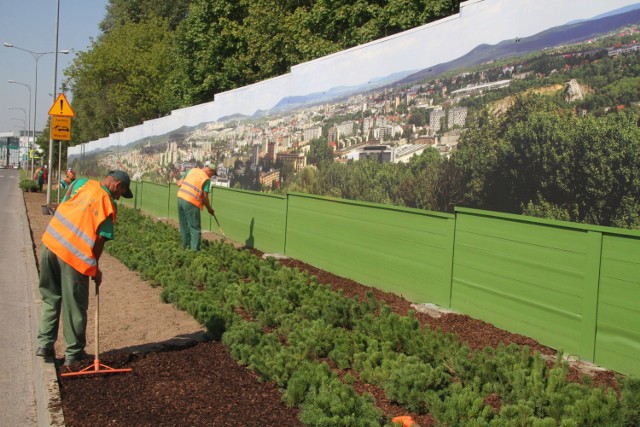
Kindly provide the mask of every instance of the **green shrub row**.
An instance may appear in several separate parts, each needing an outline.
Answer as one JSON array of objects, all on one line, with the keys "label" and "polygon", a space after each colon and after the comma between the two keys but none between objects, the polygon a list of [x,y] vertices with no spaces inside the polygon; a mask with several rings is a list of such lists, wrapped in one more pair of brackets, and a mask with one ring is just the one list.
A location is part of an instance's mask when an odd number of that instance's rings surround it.
[{"label": "green shrub row", "polygon": [[412,412],[433,415],[438,425],[473,426],[640,426],[640,380],[628,378],[621,379],[622,394],[592,386],[586,376],[583,384],[568,381],[568,365],[559,357],[551,368],[539,354],[532,354],[529,348],[510,345],[473,352],[452,335],[421,328],[413,312],[401,317],[370,296],[362,301],[345,297],[304,272],[282,266],[274,259],[260,259],[247,251],[239,251],[229,244],[205,241],[200,252],[186,251],[180,247],[178,231],[173,226],[155,221],[131,209],[120,208],[115,240],[107,245],[107,250],[155,286],[162,286],[162,299],[189,313],[207,328],[215,339],[222,339],[234,358],[259,374],[266,381],[274,381],[284,390],[283,399],[288,405],[301,407],[300,420],[311,426],[354,426],[389,425],[370,395],[360,396],[321,360],[328,359],[341,369],[349,370],[361,380],[381,387],[388,398]]},{"label": "green shrub row", "polygon": [[21,188],[23,192],[37,192],[38,190],[38,185],[36,181],[31,179],[24,179],[19,182],[19,188]]}]

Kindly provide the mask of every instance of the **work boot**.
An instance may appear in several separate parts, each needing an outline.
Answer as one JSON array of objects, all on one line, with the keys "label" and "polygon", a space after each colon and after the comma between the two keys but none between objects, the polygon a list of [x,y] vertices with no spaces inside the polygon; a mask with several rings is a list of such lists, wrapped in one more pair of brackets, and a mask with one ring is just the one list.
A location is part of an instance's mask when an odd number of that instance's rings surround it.
[{"label": "work boot", "polygon": [[52,357],[54,354],[54,352],[52,348],[42,347],[38,347],[35,354],[40,357]]},{"label": "work boot", "polygon": [[88,359],[90,357],[89,356],[86,352],[82,351],[82,352],[72,356],[65,356],[65,360],[63,364],[63,366],[67,367],[71,366],[77,362]]}]

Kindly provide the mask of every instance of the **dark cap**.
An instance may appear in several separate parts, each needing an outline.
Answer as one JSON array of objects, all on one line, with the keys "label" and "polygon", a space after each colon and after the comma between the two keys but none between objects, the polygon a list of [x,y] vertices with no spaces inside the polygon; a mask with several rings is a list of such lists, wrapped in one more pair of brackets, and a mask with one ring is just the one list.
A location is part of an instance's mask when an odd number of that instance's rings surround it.
[{"label": "dark cap", "polygon": [[127,198],[131,198],[133,197],[133,193],[131,192],[130,185],[131,180],[130,179],[129,175],[125,172],[121,170],[114,170],[108,172],[108,176],[111,176],[122,182],[127,186],[127,190],[122,196],[122,197]]}]

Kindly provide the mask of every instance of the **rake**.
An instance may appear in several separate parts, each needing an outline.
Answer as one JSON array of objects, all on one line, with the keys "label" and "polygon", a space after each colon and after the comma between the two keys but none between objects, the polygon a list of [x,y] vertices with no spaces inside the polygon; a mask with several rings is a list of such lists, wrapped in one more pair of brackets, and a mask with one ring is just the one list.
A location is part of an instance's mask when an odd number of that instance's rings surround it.
[{"label": "rake", "polygon": [[93,364],[79,371],[71,372],[66,372],[59,374],[63,377],[79,376],[97,374],[122,373],[131,372],[132,368],[113,368],[101,363],[99,359],[99,285],[94,280],[95,286],[95,296],[96,300],[95,302],[96,306],[95,313],[95,355]]},{"label": "rake", "polygon": [[214,211],[214,213],[212,214],[218,226],[219,231],[221,234],[223,238],[223,240],[227,240],[225,239],[227,238],[224,232],[221,227],[220,223],[217,218]]}]

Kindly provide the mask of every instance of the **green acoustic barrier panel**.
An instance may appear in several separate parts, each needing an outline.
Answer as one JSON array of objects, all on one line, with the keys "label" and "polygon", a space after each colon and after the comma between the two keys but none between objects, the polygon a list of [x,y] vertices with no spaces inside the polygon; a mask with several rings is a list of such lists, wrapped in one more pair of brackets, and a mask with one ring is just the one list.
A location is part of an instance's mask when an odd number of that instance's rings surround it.
[{"label": "green acoustic barrier panel", "polygon": [[[489,322],[507,330],[529,336],[547,345],[572,354],[581,354],[589,344],[582,341],[585,303],[585,295],[589,290],[588,264],[589,260],[588,231],[518,220],[520,217],[491,216],[488,212],[457,209],[455,235],[452,296],[452,309]],[[592,347],[585,350],[592,351]]]},{"label": "green acoustic barrier panel", "polygon": [[141,194],[140,209],[148,213],[157,217],[168,217],[169,186],[165,185],[143,182]]},{"label": "green acoustic barrier panel", "polygon": [[[210,196],[212,204],[223,231],[227,237],[234,241],[267,253],[284,253],[285,230],[286,224],[286,197],[255,192],[231,189],[220,187],[213,187]],[[210,230],[218,233],[218,227],[215,221],[211,216],[210,220]]]},{"label": "green acoustic barrier panel", "polygon": [[134,208],[139,209],[141,208],[142,202],[143,186],[143,182],[137,182],[136,185],[136,191],[134,194],[134,199],[133,197],[134,203]]},{"label": "green acoustic barrier panel", "polygon": [[[532,337],[542,343],[625,374],[640,375],[640,231],[599,227],[456,207],[456,216],[301,194],[282,196],[218,187],[213,187],[210,197],[225,234],[233,240],[268,253],[280,253],[370,286],[401,295],[414,302],[431,302],[492,323],[509,331]],[[177,220],[177,187],[132,181],[133,199],[120,199],[121,204],[140,209],[155,216]],[[218,233],[218,227],[210,214],[202,212],[203,229]]]},{"label": "green acoustic barrier panel", "polygon": [[620,372],[640,376],[640,232],[638,236],[608,235],[603,236],[603,244],[600,274],[599,299],[597,323],[595,363]]},{"label": "green acoustic barrier panel", "polygon": [[453,219],[452,215],[431,213],[415,209],[395,208],[385,205],[363,203],[298,194],[289,194],[288,199],[286,254],[291,257],[361,283],[403,296],[413,302],[429,302],[448,307],[453,233]]}]

